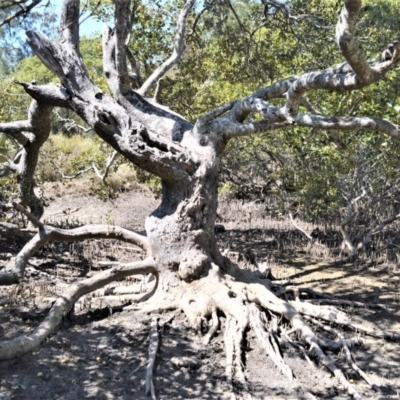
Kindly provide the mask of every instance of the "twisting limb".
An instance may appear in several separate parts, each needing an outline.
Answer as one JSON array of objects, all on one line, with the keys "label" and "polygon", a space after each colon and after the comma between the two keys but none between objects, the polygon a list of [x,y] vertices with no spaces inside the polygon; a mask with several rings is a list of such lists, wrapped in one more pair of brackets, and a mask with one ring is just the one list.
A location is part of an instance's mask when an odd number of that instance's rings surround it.
[{"label": "twisting limb", "polygon": [[390,121],[384,119],[371,117],[352,117],[338,116],[334,117],[311,114],[298,114],[296,117],[296,125],[319,129],[330,130],[350,131],[354,130],[365,131],[374,131],[384,133],[395,139],[400,140],[400,135],[399,126],[390,122]]},{"label": "twisting limb", "polygon": [[151,87],[162,77],[163,77],[168,70],[179,61],[185,49],[184,40],[185,31],[186,23],[188,16],[190,12],[194,6],[196,0],[187,0],[179,15],[177,25],[174,46],[174,48],[171,56],[154,71],[145,81],[141,87],[138,91],[139,95],[146,96]]},{"label": "twisting limb", "polygon": [[[188,180],[187,173],[194,170],[195,166],[187,150],[173,142],[176,135],[181,136],[186,131],[191,129],[192,125],[175,114],[153,106],[134,91],[129,91],[129,96],[124,96],[119,92],[118,75],[115,63],[115,58],[112,54],[115,49],[115,36],[110,35],[105,47],[105,73],[109,83],[114,82],[114,90],[118,99],[118,103],[110,97],[106,95],[90,80],[78,50],[79,42],[77,21],[79,14],[79,2],[75,0],[65,0],[61,20],[61,43],[53,43],[43,36],[33,31],[27,31],[28,41],[32,48],[48,68],[58,75],[68,94],[67,99],[68,105],[92,127],[98,135],[128,159],[140,167],[167,180],[176,179],[183,181]],[[163,135],[153,133],[161,130]],[[173,140],[167,138],[168,134]]]},{"label": "twisting limb", "polygon": [[6,267],[0,270],[0,285],[9,285],[17,283],[23,278],[26,266],[29,259],[41,248],[46,244],[52,241],[71,242],[81,241],[87,239],[115,239],[134,244],[146,251],[150,250],[147,238],[135,232],[117,226],[107,225],[89,225],[69,230],[62,229],[43,224],[39,220],[20,205],[16,204],[15,207],[26,215],[29,220],[37,227],[39,228],[39,232],[26,244],[18,254],[13,262],[9,263]]},{"label": "twisting limb", "polygon": [[33,350],[42,343],[44,339],[50,335],[61,321],[62,317],[68,313],[80,297],[91,292],[116,280],[124,278],[133,275],[152,273],[157,275],[157,270],[154,265],[154,261],[151,257],[144,260],[129,264],[129,266],[115,267],[111,269],[97,274],[91,278],[80,281],[71,285],[56,301],[44,321],[29,335],[23,335],[7,341],[0,342],[0,360],[7,360],[21,356]]},{"label": "twisting limb", "polygon": [[0,133],[4,133],[14,138],[21,146],[13,161],[6,164],[3,172],[15,172],[18,176],[19,196],[21,203],[25,206],[30,208],[31,212],[39,218],[43,215],[44,207],[41,199],[37,197],[34,190],[35,184],[34,175],[39,156],[40,149],[49,136],[51,127],[50,116],[54,106],[44,101],[39,102],[33,99],[28,111],[28,120],[9,123],[0,124]]},{"label": "twisting limb", "polygon": [[[357,0],[346,0],[339,21],[337,31],[339,46],[351,70],[344,64],[339,72],[334,69],[329,69],[318,72],[307,73],[300,76],[291,86],[287,94],[286,107],[288,113],[294,116],[297,114],[301,99],[305,92],[316,89],[342,91],[346,91],[360,89],[373,83],[383,78],[389,70],[395,66],[400,58],[400,42],[396,41],[392,43],[393,50],[391,59],[373,63],[368,63],[360,51],[349,27],[354,31],[354,23],[353,19],[357,17],[361,1]],[[349,13],[350,8],[354,10]]]}]

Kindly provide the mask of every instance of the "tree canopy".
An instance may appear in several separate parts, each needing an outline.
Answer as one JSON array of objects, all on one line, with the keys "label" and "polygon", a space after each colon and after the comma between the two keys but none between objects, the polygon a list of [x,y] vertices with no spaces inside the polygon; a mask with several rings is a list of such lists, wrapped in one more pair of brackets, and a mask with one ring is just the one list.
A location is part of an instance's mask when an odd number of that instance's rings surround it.
[{"label": "tree canopy", "polygon": [[[92,10],[98,19],[114,22],[104,28],[101,46],[103,79],[99,62],[100,42],[95,38],[81,39],[79,35],[80,0],[63,0],[58,41],[34,29],[27,30],[27,42],[37,58],[24,59],[16,66],[17,84],[31,97],[27,119],[0,123],[0,130],[17,144],[18,152],[2,164],[1,174],[17,173],[20,181],[20,203],[12,203],[39,231],[8,266],[0,271],[0,283],[8,285],[21,282],[30,255],[51,241],[70,242],[96,238],[121,240],[135,244],[146,252],[146,259],[129,263],[104,263],[108,270],[74,284],[56,301],[48,317],[32,335],[0,343],[0,359],[9,359],[30,351],[49,334],[79,298],[113,281],[132,275],[151,273],[156,279],[154,290],[145,296],[151,310],[174,308],[183,310],[193,328],[209,318],[213,322],[203,341],[207,345],[218,328],[221,313],[225,317],[227,376],[232,391],[248,392],[241,356],[241,344],[245,330],[251,327],[283,373],[291,380],[293,373],[280,357],[277,345],[271,348],[264,322],[266,312],[283,318],[355,399],[361,396],[342,372],[324,352],[321,347],[338,348],[333,342],[319,336],[308,325],[306,316],[385,338],[398,338],[399,334],[372,330],[356,325],[344,314],[299,301],[298,291],[276,284],[263,274],[241,269],[219,250],[215,236],[220,175],[237,195],[263,197],[276,212],[297,212],[307,219],[317,221],[335,220],[342,236],[342,246],[355,258],[371,241],[371,237],[400,218],[398,207],[399,190],[395,165],[400,134],[397,122],[400,105],[397,98],[400,46],[397,23],[399,11],[394,2],[349,0],[320,2],[316,1],[166,1],[162,2],[118,0],[93,6]],[[42,223],[44,205],[34,191],[34,174],[41,146],[49,139],[53,107],[59,107],[75,113],[102,139],[129,162],[162,180],[161,205],[145,220],[146,235],[115,226],[90,225],[70,230],[64,230]],[[349,351],[344,338],[339,347]],[[151,372],[146,391],[151,393]],[[31,75],[41,79],[28,82]]]}]

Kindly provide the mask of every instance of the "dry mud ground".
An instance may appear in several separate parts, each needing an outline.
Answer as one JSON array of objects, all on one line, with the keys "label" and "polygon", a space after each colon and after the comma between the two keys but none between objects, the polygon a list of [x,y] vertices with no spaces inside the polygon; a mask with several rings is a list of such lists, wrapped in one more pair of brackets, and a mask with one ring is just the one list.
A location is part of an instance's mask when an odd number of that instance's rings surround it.
[{"label": "dry mud ground", "polygon": [[[117,306],[118,299],[111,304],[91,303],[89,299],[78,304],[73,319],[65,318],[53,335],[36,351],[14,360],[0,362],[0,399],[146,399],[144,391],[151,316],[137,311],[129,311]],[[348,264],[329,258],[322,246],[310,248],[288,222],[266,220],[262,214],[262,205],[241,204],[233,201],[220,204],[220,218],[227,231],[218,235],[220,246],[237,254],[249,248],[269,261],[276,279],[290,278],[310,288],[332,294],[344,299],[383,303],[392,307],[387,310],[347,309],[356,322],[364,320],[369,326],[398,332],[400,324],[399,299],[399,273],[396,268],[377,261],[374,265]],[[97,260],[112,259],[132,260],[141,256],[130,245],[94,241],[79,245],[49,245],[30,260],[26,282],[20,287],[0,287],[0,340],[29,332],[43,319],[52,301],[73,281],[94,272]],[[225,358],[223,335],[223,317],[221,330],[208,347],[204,347],[197,333],[188,328],[183,314],[176,312],[166,315],[159,315],[160,319],[174,317],[160,333],[161,342],[156,362],[154,383],[158,399],[230,399],[224,374]],[[250,390],[254,399],[347,399],[348,395],[324,368],[317,365],[311,367],[294,348],[283,347],[284,358],[294,372],[296,379],[291,383],[280,373],[249,330],[243,345],[243,361]],[[86,196],[83,188],[76,184],[69,187],[48,188],[53,195],[51,206],[46,210],[45,221],[73,225],[79,223],[113,223],[137,230],[143,230],[145,216],[159,203],[146,188],[140,187],[125,193],[112,203]],[[400,343],[365,337],[365,345],[354,350],[354,356],[359,365],[382,389],[377,392],[372,391],[365,382],[346,366],[344,354],[329,353],[366,399],[400,399]],[[0,240],[0,268],[22,246],[9,240]],[[184,356],[191,359],[188,365],[180,365]],[[343,332],[352,337],[352,332]]]}]

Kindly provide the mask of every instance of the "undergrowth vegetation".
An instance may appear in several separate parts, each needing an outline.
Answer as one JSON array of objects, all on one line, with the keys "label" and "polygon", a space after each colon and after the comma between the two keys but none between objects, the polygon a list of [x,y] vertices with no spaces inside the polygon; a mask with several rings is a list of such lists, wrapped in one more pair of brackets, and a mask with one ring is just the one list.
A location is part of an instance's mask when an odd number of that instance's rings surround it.
[{"label": "undergrowth vegetation", "polygon": [[51,136],[49,140],[44,144],[36,175],[38,184],[49,182],[64,183],[78,179],[83,180],[89,193],[99,197],[104,200],[116,198],[121,191],[128,190],[138,182],[147,184],[156,193],[160,187],[159,180],[147,174],[140,171],[121,157],[117,157],[111,165],[106,179],[102,180],[99,174],[103,174],[113,150],[109,145],[94,135],[75,135],[67,136],[60,133]]}]

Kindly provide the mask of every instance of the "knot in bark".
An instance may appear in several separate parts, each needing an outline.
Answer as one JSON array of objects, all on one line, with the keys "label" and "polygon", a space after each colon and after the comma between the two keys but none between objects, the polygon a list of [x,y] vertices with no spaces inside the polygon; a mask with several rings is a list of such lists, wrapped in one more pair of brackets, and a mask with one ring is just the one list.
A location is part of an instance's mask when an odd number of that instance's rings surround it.
[{"label": "knot in bark", "polygon": [[209,263],[209,257],[201,251],[196,249],[192,249],[187,252],[184,259],[179,265],[179,275],[183,280],[187,281],[191,281],[199,277],[199,275],[203,272],[205,268],[207,263]]}]

